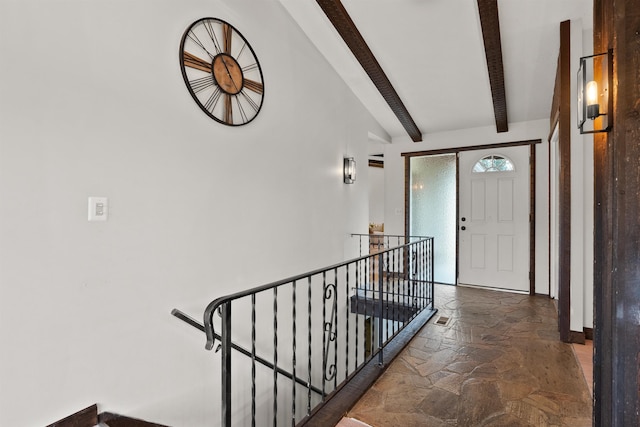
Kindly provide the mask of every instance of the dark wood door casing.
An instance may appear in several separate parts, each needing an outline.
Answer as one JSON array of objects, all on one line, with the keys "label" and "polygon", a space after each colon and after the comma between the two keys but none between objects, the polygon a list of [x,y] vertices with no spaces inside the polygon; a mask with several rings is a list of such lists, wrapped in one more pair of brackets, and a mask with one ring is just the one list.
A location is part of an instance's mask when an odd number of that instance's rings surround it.
[{"label": "dark wood door casing", "polygon": [[[535,295],[535,253],[536,247],[535,230],[536,214],[535,216],[536,183],[536,146],[543,141],[539,140],[528,140],[491,144],[460,147],[401,153],[404,158],[404,166],[405,186],[404,190],[405,198],[404,208],[405,216],[404,220],[405,226],[405,236],[408,240],[410,225],[410,159],[413,157],[421,157],[433,155],[448,154],[456,153],[456,218],[459,218],[459,153],[463,151],[471,151],[496,148],[530,145],[530,159],[529,163],[530,185],[530,211],[529,215],[530,225],[529,290],[530,295]],[[459,233],[456,227],[456,278],[458,277],[459,271]]]}]

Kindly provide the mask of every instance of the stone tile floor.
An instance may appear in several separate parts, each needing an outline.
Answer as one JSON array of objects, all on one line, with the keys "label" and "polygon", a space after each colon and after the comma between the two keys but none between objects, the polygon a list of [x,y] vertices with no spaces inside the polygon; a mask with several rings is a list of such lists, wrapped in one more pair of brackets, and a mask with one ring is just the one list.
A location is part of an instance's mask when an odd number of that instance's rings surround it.
[{"label": "stone tile floor", "polygon": [[[591,426],[592,397],[570,346],[559,341],[556,310],[549,297],[524,295],[473,288],[436,285],[436,307],[439,311],[411,342],[376,383],[347,415],[374,427],[449,426]],[[434,323],[441,316],[450,318],[444,326]]]}]

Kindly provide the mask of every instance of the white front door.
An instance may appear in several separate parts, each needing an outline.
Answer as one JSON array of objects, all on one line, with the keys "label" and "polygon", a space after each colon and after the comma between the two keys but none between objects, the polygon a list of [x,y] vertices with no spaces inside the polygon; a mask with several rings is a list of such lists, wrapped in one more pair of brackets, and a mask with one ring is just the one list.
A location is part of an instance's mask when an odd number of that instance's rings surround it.
[{"label": "white front door", "polygon": [[[460,185],[459,194],[459,272],[458,283],[463,284],[529,292],[529,213],[530,209],[529,162],[529,145],[495,149],[461,152],[459,164]],[[509,167],[509,163],[513,166],[513,170]]]}]

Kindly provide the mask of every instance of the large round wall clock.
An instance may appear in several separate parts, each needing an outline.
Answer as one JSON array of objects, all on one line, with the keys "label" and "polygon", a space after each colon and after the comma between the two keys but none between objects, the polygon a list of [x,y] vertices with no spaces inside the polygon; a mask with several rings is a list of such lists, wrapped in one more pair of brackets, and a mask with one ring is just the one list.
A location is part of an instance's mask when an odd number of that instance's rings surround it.
[{"label": "large round wall clock", "polygon": [[215,18],[203,18],[196,21],[187,28],[180,43],[180,62],[183,78],[191,95],[201,109],[214,120],[229,126],[240,126],[251,122],[258,114],[262,105],[264,93],[264,86],[261,68],[253,50],[247,41],[237,29],[225,21]]}]

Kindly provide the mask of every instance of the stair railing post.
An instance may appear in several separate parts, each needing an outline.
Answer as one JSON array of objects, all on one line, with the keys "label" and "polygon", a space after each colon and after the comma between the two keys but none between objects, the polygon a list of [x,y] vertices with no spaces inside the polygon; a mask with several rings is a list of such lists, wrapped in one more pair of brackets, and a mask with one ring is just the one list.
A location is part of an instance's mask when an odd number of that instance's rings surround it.
[{"label": "stair railing post", "polygon": [[222,319],[221,326],[221,352],[222,374],[222,409],[221,413],[222,419],[222,426],[231,427],[231,352],[232,348],[231,335],[231,300],[221,305],[221,315]]},{"label": "stair railing post", "polygon": [[386,252],[383,252],[378,255],[379,256],[378,263],[378,284],[379,302],[378,325],[378,364],[382,366],[384,362],[383,357],[382,347],[383,343],[383,318],[384,320],[383,311],[384,306],[383,295],[383,287],[384,281],[383,277],[384,267],[384,259],[383,257]]}]

